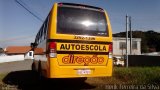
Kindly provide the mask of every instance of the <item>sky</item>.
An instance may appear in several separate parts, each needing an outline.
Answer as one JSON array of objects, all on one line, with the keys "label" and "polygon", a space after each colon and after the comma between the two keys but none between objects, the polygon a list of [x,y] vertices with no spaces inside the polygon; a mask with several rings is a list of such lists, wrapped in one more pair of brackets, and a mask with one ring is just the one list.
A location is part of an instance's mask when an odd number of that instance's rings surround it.
[{"label": "sky", "polygon": [[126,15],[131,16],[132,20],[132,30],[144,30],[142,31],[153,30],[159,32],[160,32],[160,0],[17,0],[22,3],[33,13],[40,18],[41,20],[39,20],[21,6],[14,0],[0,0],[0,47],[4,48],[8,46],[25,46],[30,45],[31,42],[34,42],[35,37],[37,33],[43,22],[41,21],[42,20],[45,20],[54,3],[57,2],[61,2],[78,3],[91,5],[103,8],[106,10],[109,16],[111,22],[113,33],[124,32],[125,30],[125,19]]}]

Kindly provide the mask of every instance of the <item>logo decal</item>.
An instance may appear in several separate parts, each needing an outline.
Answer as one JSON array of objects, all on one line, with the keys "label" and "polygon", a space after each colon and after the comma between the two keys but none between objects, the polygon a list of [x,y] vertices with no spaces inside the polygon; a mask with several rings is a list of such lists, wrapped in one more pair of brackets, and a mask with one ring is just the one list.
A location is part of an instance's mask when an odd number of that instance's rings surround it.
[{"label": "logo decal", "polygon": [[95,45],[81,44],[61,44],[60,49],[61,50],[77,50],[90,51],[107,51],[107,49],[105,45]]},{"label": "logo decal", "polygon": [[81,56],[67,55],[69,56],[64,56],[62,59],[62,63],[67,64],[77,64],[75,63],[80,64],[89,65],[90,63],[93,64],[102,64],[104,62],[104,58],[102,57],[97,57],[97,55],[93,55],[92,57],[88,56]]}]

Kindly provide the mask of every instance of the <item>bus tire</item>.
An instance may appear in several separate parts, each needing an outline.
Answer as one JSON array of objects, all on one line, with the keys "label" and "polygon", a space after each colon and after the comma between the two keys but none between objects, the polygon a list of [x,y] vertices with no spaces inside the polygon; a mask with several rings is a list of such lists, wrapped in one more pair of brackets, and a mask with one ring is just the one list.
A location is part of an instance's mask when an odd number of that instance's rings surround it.
[{"label": "bus tire", "polygon": [[36,71],[35,66],[35,64],[33,62],[31,68],[32,71]]},{"label": "bus tire", "polygon": [[80,77],[82,78],[78,78],[78,80],[80,83],[84,83],[87,79],[87,77]]},{"label": "bus tire", "polygon": [[42,71],[41,66],[41,61],[39,59],[38,66],[38,73],[39,79],[42,79],[42,72],[41,69]]}]

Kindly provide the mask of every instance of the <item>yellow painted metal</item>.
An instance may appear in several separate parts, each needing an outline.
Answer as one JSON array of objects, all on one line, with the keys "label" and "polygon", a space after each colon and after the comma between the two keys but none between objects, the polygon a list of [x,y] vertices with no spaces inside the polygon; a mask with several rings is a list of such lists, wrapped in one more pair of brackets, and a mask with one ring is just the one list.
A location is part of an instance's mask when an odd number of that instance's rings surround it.
[{"label": "yellow painted metal", "polygon": [[[64,60],[64,62],[62,62],[63,58],[65,57],[71,60],[71,58],[70,54],[57,54],[57,57],[55,58],[48,58],[48,64],[45,76],[49,78],[65,78],[84,77],[95,77],[112,76],[112,69],[113,67],[112,62],[113,64],[112,59],[110,59],[109,60],[108,55],[97,55],[95,56],[91,54],[73,54],[72,59],[74,63],[70,63],[70,61]],[[112,31],[110,22],[106,10],[105,12],[107,23],[107,28],[109,35],[105,37],[103,36],[94,36],[80,35],[62,34],[58,34],[56,33],[57,25],[57,9],[58,5],[59,4],[55,3],[50,13],[50,17],[48,31],[48,39],[57,39],[75,41],[87,41],[106,42],[112,42]],[[70,43],[64,43],[61,42],[57,43],[57,51],[72,51],[91,52],[108,52],[108,45],[106,44],[90,44],[78,43],[74,43],[68,42]],[[89,62],[91,63],[85,64],[87,63],[83,60],[87,60],[84,58],[88,58],[88,60],[90,60],[94,58],[92,57],[100,58],[98,57],[103,57],[104,61],[103,63],[95,63],[96,61],[93,63]],[[62,44],[70,45],[72,44],[79,45],[83,48],[76,50],[78,49],[69,48],[68,50],[66,49],[62,49]],[[106,49],[107,50],[102,50],[98,49],[98,50],[92,47],[93,50],[89,49],[89,50],[85,48],[92,45],[93,46],[97,45],[99,49],[105,47]],[[79,75],[78,70],[89,70],[91,71],[90,74],[80,74]],[[82,63],[78,63],[78,59],[79,60],[81,60],[79,62],[83,62]],[[80,37],[81,38],[76,38],[76,37]],[[81,57],[81,59],[78,58]],[[74,56],[74,60],[73,58]]]},{"label": "yellow painted metal", "polygon": [[[60,66],[58,63],[57,58],[50,58],[50,74],[48,78],[68,78],[83,77],[101,77],[108,76],[112,76],[112,67],[113,69],[112,64],[112,59],[108,59],[108,64],[105,66]],[[83,69],[91,70],[91,74],[78,74],[77,71],[80,70],[85,70]]]}]

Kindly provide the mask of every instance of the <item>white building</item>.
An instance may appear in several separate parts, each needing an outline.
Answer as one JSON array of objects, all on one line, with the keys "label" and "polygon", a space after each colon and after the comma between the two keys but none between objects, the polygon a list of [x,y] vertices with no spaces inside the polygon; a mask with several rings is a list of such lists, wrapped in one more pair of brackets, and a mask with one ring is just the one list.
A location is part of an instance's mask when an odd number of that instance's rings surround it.
[{"label": "white building", "polygon": [[30,46],[11,46],[7,47],[5,50],[4,49],[5,55],[1,55],[0,58],[0,63],[6,62],[21,61],[28,59],[34,59],[33,55],[33,51],[32,51]]},{"label": "white building", "polygon": [[10,46],[6,48],[6,51],[5,51],[8,56],[15,55],[21,55],[25,58],[23,59],[33,59],[33,51],[32,51],[30,46]]},{"label": "white building", "polygon": [[[126,38],[118,37],[113,37],[113,55],[115,56],[119,56],[126,55]],[[130,53],[130,38],[128,38],[128,46],[127,44],[128,50],[128,55],[141,55],[141,38],[132,38],[132,42],[131,46],[132,44],[132,49]]]}]

